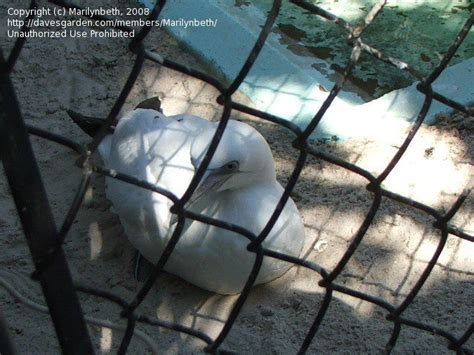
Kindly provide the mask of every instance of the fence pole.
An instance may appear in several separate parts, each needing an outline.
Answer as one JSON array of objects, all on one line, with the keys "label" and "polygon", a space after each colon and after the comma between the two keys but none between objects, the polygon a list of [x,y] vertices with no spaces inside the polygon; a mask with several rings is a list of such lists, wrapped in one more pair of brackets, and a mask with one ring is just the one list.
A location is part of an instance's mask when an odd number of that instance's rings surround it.
[{"label": "fence pole", "polygon": [[6,69],[6,62],[0,49],[0,155],[26,238],[36,269],[39,270],[38,277],[63,353],[70,354],[95,354],[93,349],[81,309],[64,254],[62,249],[56,249],[58,233],[32,149],[11,80]]},{"label": "fence pole", "polygon": [[0,309],[0,354],[10,355],[14,355],[18,353],[17,352],[11,338],[6,321],[3,316],[3,315]]}]

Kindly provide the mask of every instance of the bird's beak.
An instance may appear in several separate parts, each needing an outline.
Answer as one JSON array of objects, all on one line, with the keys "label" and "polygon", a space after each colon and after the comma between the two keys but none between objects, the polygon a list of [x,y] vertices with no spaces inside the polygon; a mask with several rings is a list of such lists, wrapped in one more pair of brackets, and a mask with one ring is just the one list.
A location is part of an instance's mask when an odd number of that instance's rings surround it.
[{"label": "bird's beak", "polygon": [[[202,178],[200,183],[196,189],[193,194],[184,207],[186,208],[190,208],[204,196],[212,191],[216,191],[220,187],[231,177],[231,174],[221,174],[212,170],[210,171],[206,171]],[[177,222],[177,214],[172,214],[170,222],[170,226]]]},{"label": "bird's beak", "polygon": [[190,207],[208,193],[212,191],[216,191],[220,187],[230,178],[231,174],[219,174],[213,171],[206,171],[202,178],[200,183],[187,203],[187,206]]}]

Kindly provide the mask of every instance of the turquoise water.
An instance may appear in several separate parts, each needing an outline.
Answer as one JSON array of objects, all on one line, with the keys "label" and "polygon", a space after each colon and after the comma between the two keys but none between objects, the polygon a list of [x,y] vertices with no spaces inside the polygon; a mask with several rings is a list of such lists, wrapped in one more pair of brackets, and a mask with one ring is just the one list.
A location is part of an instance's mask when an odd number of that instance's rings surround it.
[{"label": "turquoise water", "polygon": [[[404,61],[425,75],[431,72],[448,48],[473,9],[474,3],[468,0],[389,0],[383,10],[368,28],[363,36],[364,42],[380,50],[386,54]],[[347,33],[337,25],[318,16],[313,15],[284,0],[274,32],[285,35],[279,41],[291,51],[301,56],[317,58],[325,61],[315,60],[314,69],[335,80],[339,77],[350,55],[351,48],[346,43]],[[395,89],[407,86],[415,80],[410,75],[374,59],[366,53],[346,84],[345,90],[356,92],[359,96],[368,101]],[[377,1],[373,0],[313,0],[313,3],[355,25],[362,24],[366,14]],[[472,29],[449,65],[455,64],[465,59],[474,57],[474,34]],[[251,3],[264,11],[269,11],[273,0],[257,0],[253,1],[235,0],[235,6],[246,6]]]}]

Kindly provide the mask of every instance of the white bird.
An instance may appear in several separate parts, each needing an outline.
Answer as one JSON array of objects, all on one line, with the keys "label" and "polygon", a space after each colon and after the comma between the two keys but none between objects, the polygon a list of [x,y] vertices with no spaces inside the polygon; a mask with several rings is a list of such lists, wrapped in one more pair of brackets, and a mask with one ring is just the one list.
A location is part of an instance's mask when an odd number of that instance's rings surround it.
[{"label": "white bird", "polygon": [[[217,124],[192,115],[165,116],[156,110],[139,108],[132,111],[121,118],[113,134],[107,135],[98,148],[106,167],[147,181],[170,191],[178,197],[182,197],[201,162],[216,130]],[[230,120],[202,181],[185,207],[194,212],[244,227],[257,235],[261,232],[274,210],[283,192],[281,185],[277,182],[272,154],[267,142],[253,127],[238,121]],[[164,269],[201,288],[222,294],[233,294],[241,292],[254,263],[255,253],[247,251],[248,239],[239,234],[210,225],[187,219],[181,236]],[[129,240],[148,261],[157,263],[176,226],[174,215],[170,213],[171,201],[160,194],[111,178],[107,178],[107,195],[120,219]],[[303,245],[304,229],[300,215],[293,201],[289,199],[276,223],[263,243],[264,247],[294,256],[299,256]],[[293,264],[265,256],[255,284],[268,282],[283,275]]]}]

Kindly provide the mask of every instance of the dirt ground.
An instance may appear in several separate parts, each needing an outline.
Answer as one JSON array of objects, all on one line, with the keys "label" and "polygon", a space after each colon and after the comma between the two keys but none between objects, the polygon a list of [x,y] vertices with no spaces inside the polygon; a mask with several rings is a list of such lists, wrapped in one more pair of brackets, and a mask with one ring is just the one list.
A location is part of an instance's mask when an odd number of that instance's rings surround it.
[{"label": "dirt ground", "polygon": [[[58,133],[82,143],[88,142],[88,137],[69,120],[65,111],[70,108],[87,115],[105,117],[131,68],[133,58],[123,39],[32,39],[27,41],[12,78],[27,123]],[[380,297],[393,304],[401,303],[418,279],[433,254],[439,240],[439,232],[431,226],[433,220],[426,214],[383,198],[381,207],[360,246],[337,280],[339,284]],[[367,181],[353,173],[318,159],[309,158],[292,196],[302,215],[306,229],[306,244],[302,256],[331,270],[342,256],[369,209],[373,195],[365,189]],[[248,354],[285,354],[296,353],[323,300],[324,288],[318,287],[319,275],[301,267],[293,267],[287,274],[271,283],[254,288],[222,348]],[[384,183],[385,188],[430,205],[440,211],[446,211],[466,186],[472,185],[474,144],[473,118],[455,114],[441,117],[436,125],[422,127],[406,154]],[[134,280],[132,273],[133,248],[127,241],[117,216],[109,210],[110,204],[105,196],[104,177],[94,176],[86,197],[64,245],[74,279],[91,286],[108,290],[130,300],[141,284]],[[474,246],[467,241],[450,236],[433,271],[417,297],[404,314],[407,318],[435,325],[457,336],[461,335],[473,321],[474,277]],[[392,323],[385,320],[385,312],[370,303],[336,292],[321,327],[308,352],[345,354],[380,353],[391,335]],[[197,288],[172,275],[162,274],[140,309],[140,313],[194,327],[216,338],[237,296],[221,296]],[[216,102],[217,92],[205,83],[147,62],[127,101],[124,112],[145,98],[158,95],[162,100],[165,114],[192,113],[211,119],[219,118],[220,109]],[[39,303],[43,303],[38,286],[27,279],[15,282],[12,273],[28,276],[32,270],[31,259],[4,175],[0,173],[0,276],[11,281],[18,291]],[[31,138],[57,224],[62,222],[79,183],[82,172],[74,165],[76,154],[67,149],[41,139]],[[10,326],[15,344],[21,354],[53,354],[60,352],[49,317],[25,306],[0,287],[0,309]],[[316,147],[379,174],[403,141],[403,133],[385,135],[382,131],[380,141],[313,142]],[[236,114],[239,119],[246,119],[266,137],[274,152],[279,182],[285,184],[293,169],[297,153],[291,146],[292,134],[275,125]],[[394,353],[439,354],[448,353],[446,341],[443,337],[403,326]],[[200,353],[205,345],[202,341],[173,331],[139,324],[138,328],[153,339],[164,354]],[[203,65],[164,31],[154,29],[145,44],[160,54],[185,64],[206,70]],[[121,323],[118,307],[105,300],[81,294],[82,307],[87,315]],[[99,354],[115,353],[120,342],[121,332],[91,325],[90,330]],[[474,233],[472,193],[452,222],[460,229]],[[149,349],[136,336],[129,347],[132,354],[150,353]],[[0,5],[2,19],[8,6],[27,7],[27,2],[8,0]],[[0,46],[7,53],[14,42],[2,35]],[[237,92],[234,99],[250,105],[250,99]],[[474,348],[472,336],[466,347]]]}]

